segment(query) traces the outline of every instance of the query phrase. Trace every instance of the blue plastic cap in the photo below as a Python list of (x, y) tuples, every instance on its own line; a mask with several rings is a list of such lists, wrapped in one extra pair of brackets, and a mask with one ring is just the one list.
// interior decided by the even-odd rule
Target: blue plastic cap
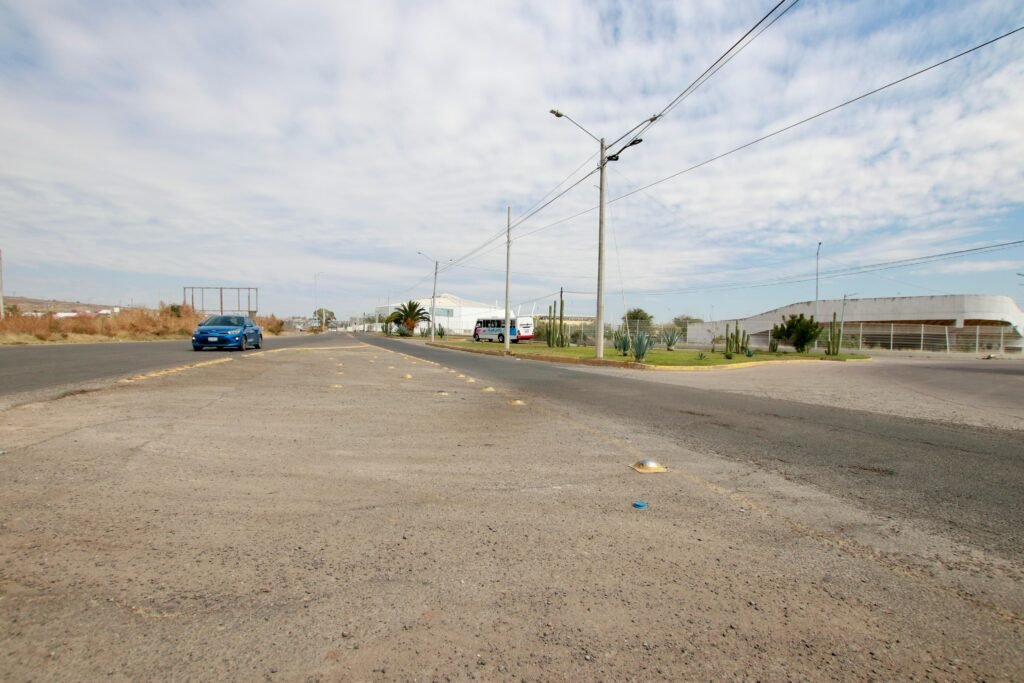
[(647, 508), (647, 503), (643, 500), (638, 500), (633, 503), (633, 507), (636, 509), (642, 510)]

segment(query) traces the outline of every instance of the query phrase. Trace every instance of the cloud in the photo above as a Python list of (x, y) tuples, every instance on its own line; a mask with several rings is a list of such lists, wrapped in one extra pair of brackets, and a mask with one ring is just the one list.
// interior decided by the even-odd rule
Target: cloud
[[(666, 104), (764, 11), (758, 3), (439, 2), (426, 4), (383, 2), (276, 4), (36, 3), (25, 0), (7, 6), (0, 51), (0, 222), (6, 259), (28, 270), (83, 265), (117, 278), (157, 274), (189, 284), (217, 282), (261, 285), (286, 313), (305, 308), (314, 272), (322, 272), (340, 311), (359, 312), (395, 293), (423, 295), (428, 266), (416, 250), (445, 261), (465, 254), (504, 229), (507, 204), (517, 217), (596, 150), (596, 142), (546, 111), (557, 106), (597, 134), (614, 138)], [(819, 240), (833, 259), (861, 263), (997, 241), (1024, 203), (1023, 38), (1014, 37), (880, 95), (609, 206), (608, 280), (625, 289), (664, 289), (727, 281), (735, 275), (803, 271)], [(800, 3), (648, 133), (609, 172), (610, 198), (666, 176), (996, 35), (1017, 20), (1003, 3)], [(531, 299), (566, 284), (592, 291), (596, 257), (595, 211), (514, 241), (515, 299)], [(483, 255), (444, 273), (444, 289), (483, 301), (503, 297), (504, 250), (500, 236)], [(515, 231), (520, 235), (595, 206), (593, 177)]]
[(1006, 272), (1024, 269), (1024, 260), (989, 260), (985, 261), (970, 261), (944, 264), (937, 268), (938, 272), (959, 274), (968, 273)]

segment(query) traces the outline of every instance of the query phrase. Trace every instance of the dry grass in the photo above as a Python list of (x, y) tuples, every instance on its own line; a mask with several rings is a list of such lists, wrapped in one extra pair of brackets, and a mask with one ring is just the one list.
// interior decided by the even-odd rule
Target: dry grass
[(187, 306), (161, 306), (158, 310), (138, 309), (127, 309), (115, 315), (82, 316), (73, 318), (58, 318), (51, 314), (39, 317), (26, 315), (10, 315), (0, 322), (0, 342), (11, 343), (25, 343), (57, 341), (91, 341), (97, 338), (122, 339), (181, 339), (188, 338), (195, 326), (204, 318)]

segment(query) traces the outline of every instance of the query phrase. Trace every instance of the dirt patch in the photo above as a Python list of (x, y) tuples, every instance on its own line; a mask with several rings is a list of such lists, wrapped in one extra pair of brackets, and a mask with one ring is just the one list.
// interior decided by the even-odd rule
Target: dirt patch
[[(269, 353), (0, 413), (0, 504), (7, 512), (0, 526), (0, 610), (5, 680), (65, 680), (467, 680), (910, 679), (1013, 679), (1021, 676), (1019, 568), (918, 534), (899, 520), (879, 520), (766, 473), (681, 449), (670, 441), (497, 386), (492, 394), (442, 367), (348, 341), (330, 349)], [(651, 455), (670, 466), (667, 474), (637, 474), (625, 465)]]

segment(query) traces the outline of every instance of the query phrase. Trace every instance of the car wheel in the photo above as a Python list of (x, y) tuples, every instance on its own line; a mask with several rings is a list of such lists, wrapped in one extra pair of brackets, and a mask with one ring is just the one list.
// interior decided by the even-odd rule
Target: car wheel
[(203, 350), (203, 347), (201, 346), (193, 345), (193, 347), (192, 347), (195, 352), (199, 352)]
[(499, 334), (498, 337), (498, 342), (500, 343), (504, 343), (505, 338), (503, 334)]
[(259, 349), (263, 348), (262, 347), (262, 342), (263, 338), (261, 333), (257, 338), (257, 341), (253, 348)]
[(247, 337), (243, 334), (240, 341), (239, 346), (239, 351), (243, 352), (247, 350)]
[(474, 334), (473, 337), (474, 342), (479, 342), (480, 340), (480, 338), (478, 334)]

